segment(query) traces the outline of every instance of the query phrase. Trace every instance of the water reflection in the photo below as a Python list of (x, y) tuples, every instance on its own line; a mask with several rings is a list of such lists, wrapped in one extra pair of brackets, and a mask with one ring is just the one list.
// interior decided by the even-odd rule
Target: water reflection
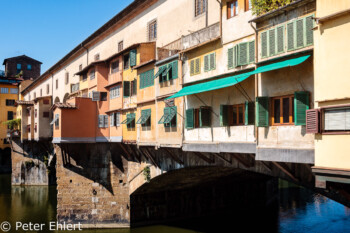
[[(280, 186), (279, 203), (275, 209), (270, 209), (265, 212), (266, 218), (273, 218), (277, 215), (277, 221), (270, 221), (271, 226), (264, 226), (260, 225), (260, 230), (271, 232), (350, 232), (350, 209), (323, 196), (310, 191), (285, 182), (280, 182)], [(12, 225), (17, 221), (39, 223), (47, 223), (51, 221), (55, 221), (56, 215), (56, 187), (35, 186), (27, 187), (11, 187), (9, 175), (0, 175), (0, 223), (4, 221), (9, 221)], [(197, 221), (192, 221), (184, 222), (176, 227), (158, 225), (154, 226), (129, 229), (84, 230), (83, 233), (90, 233), (94, 232), (101, 233), (183, 233), (206, 232), (230, 232), (221, 227), (222, 225), (231, 226), (232, 232), (235, 231), (235, 222), (233, 218), (228, 217), (223, 219), (200, 219)], [(196, 224), (202, 225), (205, 223), (212, 226), (208, 228), (196, 228)], [(253, 218), (248, 220), (254, 225), (258, 220)], [(246, 231), (250, 229), (248, 224)], [(49, 232), (47, 229), (42, 232)]]

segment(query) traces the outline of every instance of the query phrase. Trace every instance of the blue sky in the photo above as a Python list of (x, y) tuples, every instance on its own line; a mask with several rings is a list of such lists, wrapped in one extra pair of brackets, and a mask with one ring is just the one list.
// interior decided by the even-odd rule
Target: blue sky
[(1, 19), (0, 40), (0, 70), (4, 70), (3, 61), (6, 58), (25, 54), (43, 63), (41, 73), (45, 72), (49, 68), (81, 42), (124, 8), (132, 2), (132, 0), (0, 0), (0, 5), (1, 9), (0, 14)]

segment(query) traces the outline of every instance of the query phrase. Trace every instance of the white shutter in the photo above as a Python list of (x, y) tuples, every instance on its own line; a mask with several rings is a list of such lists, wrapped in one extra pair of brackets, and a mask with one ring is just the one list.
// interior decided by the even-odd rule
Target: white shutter
[(120, 112), (117, 112), (116, 115), (116, 126), (120, 126)]
[(110, 126), (114, 126), (114, 114), (113, 112), (110, 116)]
[(99, 101), (100, 99), (100, 92), (94, 91), (92, 91), (92, 101)]
[(327, 130), (350, 130), (350, 109), (348, 108), (346, 109), (335, 109), (325, 110), (324, 117), (324, 129)]
[(104, 118), (103, 120), (103, 115), (99, 115), (98, 118), (98, 127), (101, 128), (103, 127), (103, 123), (105, 122), (103, 122)]
[(108, 115), (103, 115), (104, 119), (104, 126), (102, 126), (107, 128), (108, 126)]

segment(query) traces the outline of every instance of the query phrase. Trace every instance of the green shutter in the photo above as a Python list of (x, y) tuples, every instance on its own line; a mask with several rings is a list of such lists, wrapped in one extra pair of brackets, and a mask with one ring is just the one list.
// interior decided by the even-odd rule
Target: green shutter
[(277, 35), (277, 53), (283, 53), (284, 51), (284, 26), (277, 27), (277, 33), (276, 31)]
[(309, 93), (304, 91), (300, 91), (302, 92), (295, 92), (294, 95), (294, 113), (295, 125), (306, 125), (306, 110), (310, 109), (309, 108)]
[(137, 50), (135, 49), (133, 50), (131, 50), (130, 53), (130, 66), (136, 66), (136, 60)]
[(200, 67), (201, 61), (200, 63), (200, 58), (197, 58), (195, 61), (195, 74), (199, 74), (201, 72), (200, 68), (201, 70), (201, 65)]
[(312, 30), (314, 26), (314, 22), (313, 19), (314, 15), (312, 15), (305, 18), (305, 38), (306, 46), (312, 45), (313, 43), (313, 30)]
[(131, 95), (136, 95), (137, 93), (137, 79), (135, 79), (131, 82), (133, 86), (133, 88), (132, 86), (133, 92)]
[(142, 89), (144, 86), (144, 73), (141, 73), (140, 76), (140, 85), (139, 83), (140, 87), (138, 88)]
[(213, 70), (216, 68), (216, 60), (215, 62), (216, 56), (215, 56), (216, 54), (215, 53), (211, 53), (209, 56), (209, 60), (210, 60), (209, 62), (210, 68), (208, 69)]
[(228, 58), (228, 69), (230, 69), (234, 68), (234, 48), (229, 48), (228, 51), (228, 56), (227, 54)]
[(187, 109), (186, 112), (186, 128), (189, 129), (194, 128), (194, 110), (193, 108), (191, 109)]
[(246, 43), (241, 43), (237, 46), (239, 46), (238, 53), (239, 58), (238, 59), (238, 65), (240, 66), (249, 64), (248, 63), (248, 43), (244, 42)]
[(211, 108), (209, 107), (201, 107), (199, 111), (199, 117), (200, 123), (200, 127), (210, 127), (211, 125)]
[(259, 127), (268, 127), (269, 125), (269, 101), (268, 97), (256, 97), (256, 125)]
[(300, 19), (296, 21), (296, 46), (297, 48), (301, 48), (304, 47), (304, 19)]
[(263, 32), (261, 34), (261, 57), (264, 58), (268, 56), (268, 50), (267, 35), (267, 31)]
[(295, 48), (295, 22), (292, 22), (287, 24), (287, 49), (288, 51), (296, 49)]
[(238, 65), (238, 45), (235, 45), (234, 48), (234, 67), (237, 67)]
[(172, 64), (172, 75), (171, 79), (176, 79), (178, 76), (178, 61), (176, 60), (177, 61), (173, 61)]
[(269, 56), (273, 56), (276, 55), (276, 33), (275, 29), (271, 29), (270, 31), (269, 29), (269, 35), (268, 39), (269, 47)]
[(256, 103), (252, 102), (245, 101), (245, 125), (254, 125), (255, 117), (255, 104)]
[(129, 97), (130, 95), (130, 82), (128, 81), (124, 81), (123, 84), (123, 96), (125, 97)]
[(229, 109), (230, 105), (220, 105), (220, 126), (228, 126), (229, 124)]
[(190, 74), (191, 76), (195, 74), (194, 73), (195, 67), (194, 68), (195, 63), (194, 65), (195, 61), (193, 60), (191, 60), (190, 63)]
[(205, 55), (207, 56), (204, 56), (204, 70), (205, 72), (209, 71), (209, 55)]
[(151, 69), (149, 72), (150, 87), (151, 86), (155, 85), (154, 84), (154, 69)]
[(249, 61), (247, 62), (251, 63), (254, 63), (255, 61), (255, 40), (254, 40), (250, 42), (249, 43)]

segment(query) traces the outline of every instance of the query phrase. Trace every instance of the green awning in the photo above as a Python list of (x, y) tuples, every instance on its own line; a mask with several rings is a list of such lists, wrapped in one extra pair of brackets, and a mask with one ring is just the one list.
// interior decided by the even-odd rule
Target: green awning
[(154, 79), (155, 79), (160, 75), (162, 74), (165, 69), (163, 68), (165, 67), (161, 67), (157, 70), (159, 71), (155, 74)]
[(145, 124), (147, 120), (151, 117), (151, 113), (150, 109), (148, 110), (142, 110), (141, 112), (141, 116), (136, 123), (137, 124)]
[(232, 86), (247, 79), (251, 75), (265, 72), (283, 68), (291, 66), (299, 65), (310, 57), (309, 55), (299, 57), (287, 60), (280, 62), (273, 63), (268, 65), (262, 66), (253, 71), (241, 74), (220, 79), (210, 81), (185, 87), (175, 94), (165, 99), (169, 99), (188, 95), (200, 93), (219, 89), (227, 87)]
[(170, 108), (165, 108), (164, 110), (164, 114), (158, 122), (158, 124), (166, 124), (170, 123), (173, 118), (175, 117), (176, 113), (177, 113), (176, 108), (172, 107), (168, 107)]
[(127, 118), (123, 121), (122, 120), (121, 124), (128, 124), (132, 122), (134, 119), (135, 121), (135, 114), (127, 114)]

